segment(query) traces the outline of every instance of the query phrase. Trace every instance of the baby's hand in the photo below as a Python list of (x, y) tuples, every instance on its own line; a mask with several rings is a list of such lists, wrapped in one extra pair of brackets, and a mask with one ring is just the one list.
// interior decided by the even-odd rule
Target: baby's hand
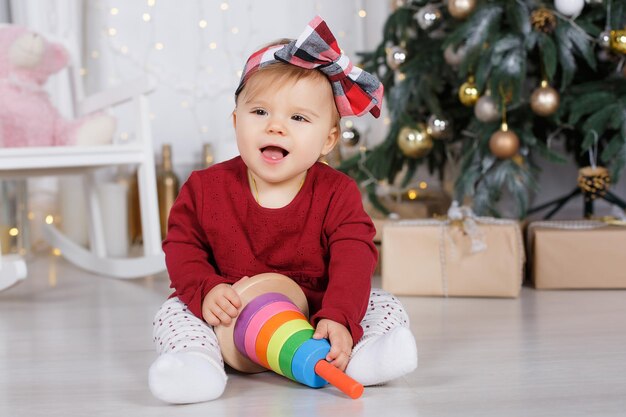
[(232, 320), (238, 316), (240, 308), (242, 304), (239, 296), (235, 290), (230, 285), (222, 283), (215, 286), (204, 298), (202, 306), (202, 314), (204, 319), (209, 325), (216, 326), (220, 324), (229, 325)]
[(313, 338), (318, 339), (325, 338), (329, 339), (331, 346), (330, 350), (325, 359), (342, 371), (345, 371), (349, 361), (351, 352), (353, 345), (353, 340), (351, 335), (347, 328), (341, 324), (328, 319), (323, 319), (318, 322)]

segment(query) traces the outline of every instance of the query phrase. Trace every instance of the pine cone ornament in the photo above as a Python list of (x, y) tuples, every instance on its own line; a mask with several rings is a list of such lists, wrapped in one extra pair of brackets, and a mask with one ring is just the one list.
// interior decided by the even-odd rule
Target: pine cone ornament
[(532, 12), (531, 17), (531, 22), (534, 29), (549, 34), (555, 30), (557, 22), (556, 18), (553, 12), (546, 8), (540, 8)]

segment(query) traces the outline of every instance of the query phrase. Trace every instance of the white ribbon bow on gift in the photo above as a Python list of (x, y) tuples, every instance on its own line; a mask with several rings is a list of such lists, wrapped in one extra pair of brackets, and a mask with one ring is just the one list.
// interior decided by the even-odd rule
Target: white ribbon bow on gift
[(466, 206), (459, 206), (458, 201), (453, 201), (447, 213), (449, 221), (453, 225), (456, 223), (462, 225), (463, 231), (471, 238), (471, 253), (476, 253), (481, 252), (487, 249), (484, 233), (480, 229), (477, 224), (477, 217), (470, 207)]

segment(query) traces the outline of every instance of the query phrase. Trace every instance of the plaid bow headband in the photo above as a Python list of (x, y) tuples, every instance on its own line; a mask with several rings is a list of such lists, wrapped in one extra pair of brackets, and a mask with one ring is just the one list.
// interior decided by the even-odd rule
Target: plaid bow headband
[(252, 54), (246, 63), (236, 94), (240, 93), (250, 76), (259, 69), (274, 63), (283, 62), (307, 69), (318, 69), (328, 77), (331, 83), (337, 108), (341, 116), (361, 116), (369, 112), (376, 118), (380, 116), (383, 94), (383, 85), (375, 77), (352, 64), (347, 56), (341, 53), (336, 40), (323, 19), (317, 15), (308, 25), (298, 39), (282, 45), (273, 45), (262, 49)]

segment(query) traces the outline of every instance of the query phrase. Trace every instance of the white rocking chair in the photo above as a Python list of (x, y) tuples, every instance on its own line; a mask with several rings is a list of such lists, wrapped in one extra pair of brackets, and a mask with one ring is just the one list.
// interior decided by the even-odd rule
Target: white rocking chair
[[(19, 178), (38, 176), (77, 174), (83, 175), (88, 212), (89, 236), (89, 249), (72, 241), (53, 225), (45, 224), (43, 228), (44, 237), (54, 247), (59, 248), (63, 256), (75, 265), (92, 272), (118, 278), (133, 278), (147, 276), (165, 270), (164, 254), (161, 249), (161, 243), (153, 147), (151, 139), (147, 94), (154, 90), (155, 82), (147, 78), (123, 84), (112, 89), (80, 100), (77, 76), (71, 66), (67, 71), (70, 78), (74, 114), (78, 116), (105, 109), (132, 101), (137, 116), (135, 140), (129, 143), (93, 146), (34, 147), (20, 148), (0, 148), (0, 177)], [(136, 164), (140, 206), (143, 243), (143, 256), (131, 258), (115, 258), (107, 255), (106, 251), (102, 217), (93, 175), (97, 169)], [(14, 255), (0, 255), (0, 291), (26, 276), (26, 267), (21, 257)]]

